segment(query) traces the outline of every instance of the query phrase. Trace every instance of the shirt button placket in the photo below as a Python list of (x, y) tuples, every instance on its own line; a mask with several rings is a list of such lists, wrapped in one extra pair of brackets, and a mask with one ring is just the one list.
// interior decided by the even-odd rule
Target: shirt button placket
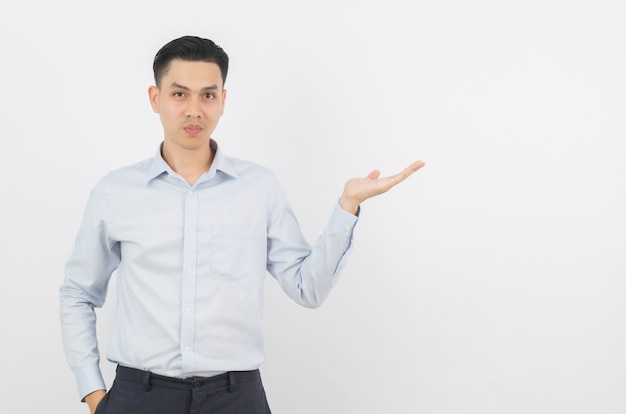
[(182, 372), (190, 372), (195, 365), (193, 347), (195, 332), (195, 299), (196, 295), (197, 259), (196, 255), (197, 249), (197, 220), (199, 208), (198, 203), (198, 193), (193, 191), (188, 191), (184, 200), (183, 265), (182, 290), (181, 317), (181, 336)]

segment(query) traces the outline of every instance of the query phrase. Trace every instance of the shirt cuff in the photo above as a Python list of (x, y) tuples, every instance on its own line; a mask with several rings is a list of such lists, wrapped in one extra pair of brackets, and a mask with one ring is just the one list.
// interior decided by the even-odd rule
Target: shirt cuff
[(106, 390), (106, 386), (98, 365), (94, 365), (92, 366), (88, 366), (79, 370), (75, 374), (79, 396), (82, 402), (84, 402), (84, 398), (91, 393), (98, 390)]
[(351, 236), (354, 228), (358, 220), (358, 216), (360, 212), (360, 206), (355, 216), (342, 208), (338, 201), (328, 224), (328, 228), (332, 233), (345, 235), (349, 238)]

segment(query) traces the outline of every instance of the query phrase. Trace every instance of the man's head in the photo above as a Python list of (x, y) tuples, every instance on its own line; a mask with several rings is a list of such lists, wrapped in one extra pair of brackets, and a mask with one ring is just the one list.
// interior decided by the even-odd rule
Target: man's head
[(229, 60), (228, 56), (225, 51), (211, 40), (193, 36), (185, 36), (171, 41), (162, 47), (157, 53), (154, 59), (153, 65), (153, 69), (156, 86), (160, 88), (162, 78), (167, 72), (172, 61), (177, 59), (185, 61), (196, 61), (213, 63), (217, 64), (220, 69), (223, 87), (227, 76)]
[(223, 87), (228, 67), (228, 56), (222, 49), (210, 40), (197, 37), (186, 36), (170, 42), (161, 48), (154, 60), (154, 71), (156, 86), (151, 86), (148, 91), (150, 102), (154, 112), (159, 114), (164, 130), (164, 154), (175, 148), (187, 151), (194, 150), (204, 151), (209, 149), (211, 136), (223, 114), (226, 97), (226, 91)]

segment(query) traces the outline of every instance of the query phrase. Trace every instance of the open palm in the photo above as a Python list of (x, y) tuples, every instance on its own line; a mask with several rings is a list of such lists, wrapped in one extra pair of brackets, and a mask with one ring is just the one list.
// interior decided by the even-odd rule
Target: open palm
[(344, 187), (344, 191), (340, 200), (340, 204), (345, 210), (354, 214), (357, 210), (359, 205), (367, 199), (384, 193), (407, 178), (426, 164), (421, 161), (416, 161), (399, 173), (391, 176), (380, 178), (380, 170), (374, 170), (366, 177), (353, 178), (347, 181)]

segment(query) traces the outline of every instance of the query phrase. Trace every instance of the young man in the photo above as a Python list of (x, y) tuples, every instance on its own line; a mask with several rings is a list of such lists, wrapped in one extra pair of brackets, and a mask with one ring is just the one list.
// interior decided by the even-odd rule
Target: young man
[[(337, 280), (350, 245), (360, 203), (371, 197), (385, 192), (425, 165), (421, 162), (414, 163), (399, 174), (381, 179), (377, 170), (366, 177), (349, 179), (323, 234), (312, 249), (307, 243), (273, 173), (263, 167), (225, 155), (211, 136), (223, 112), (226, 98), (227, 53), (208, 39), (186, 36), (164, 45), (154, 59), (155, 86), (148, 88), (152, 109), (160, 115), (164, 132), (163, 141), (153, 158), (108, 173), (92, 191), (60, 291), (62, 332), (67, 359), (76, 377), (80, 397), (88, 403), (91, 412), (106, 413), (270, 413), (258, 370), (264, 359), (261, 312), (264, 275), (267, 270), (295, 302), (308, 307), (319, 306)], [(117, 269), (118, 300), (108, 360), (118, 364), (115, 382), (107, 394), (100, 370), (94, 308), (104, 305), (109, 279)]]

